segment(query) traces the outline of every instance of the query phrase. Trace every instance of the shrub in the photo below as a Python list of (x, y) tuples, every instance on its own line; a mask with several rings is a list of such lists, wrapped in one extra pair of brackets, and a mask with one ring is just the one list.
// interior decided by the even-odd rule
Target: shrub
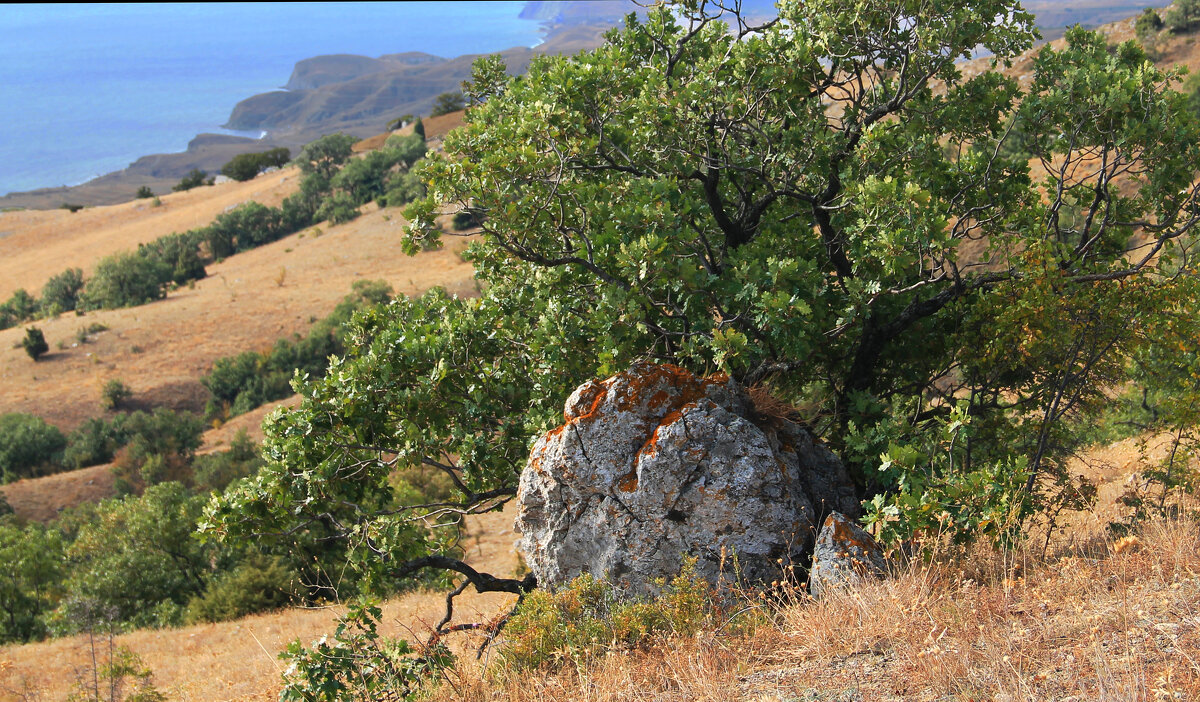
[(169, 234), (147, 243), (139, 244), (138, 255), (154, 261), (165, 269), (170, 269), (169, 281), (181, 285), (191, 281), (204, 278), (207, 274), (199, 254), (199, 246), (205, 238), (207, 229), (188, 231), (182, 234), (176, 233)]
[(22, 413), (0, 414), (0, 479), (7, 483), (17, 479), (55, 472), (62, 460), (62, 453), (67, 444), (66, 438), (60, 430), (36, 416)]
[(65, 202), (60, 205), (60, 209), (64, 209), (68, 211), (73, 214), (84, 208), (84, 205), (68, 203)]
[(195, 457), (192, 466), (192, 485), (197, 492), (220, 492), (236, 480), (253, 475), (265, 463), (259, 453), (258, 446), (249, 437), (245, 429), (240, 429), (231, 442), (228, 451)]
[(44, 354), (50, 349), (45, 339), (43, 332), (38, 327), (31, 327), (26, 330), (26, 334), (21, 343), (27, 354), (36, 362)]
[(347, 134), (337, 133), (324, 136), (306, 145), (297, 158), (301, 170), (305, 175), (316, 174), (327, 180), (333, 177), (341, 166), (351, 157), (353, 144), (357, 142), (356, 138)]
[(135, 195), (136, 199), (143, 199), (152, 198), (156, 196), (151, 189), (147, 186), (144, 185), (139, 187)]
[(429, 116), (434, 117), (465, 109), (466, 104), (465, 98), (462, 92), (448, 92), (437, 95)]
[(344, 298), (329, 316), (313, 325), (306, 337), (293, 341), (280, 338), (267, 354), (250, 351), (217, 360), (209, 373), (200, 379), (210, 394), (205, 413), (209, 418), (226, 419), (246, 412), (267, 402), (286, 397), (293, 393), (291, 381), (296, 372), (314, 377), (324, 376), (329, 356), (341, 353), (344, 347), (344, 327), (358, 309), (379, 305), (390, 299), (392, 289), (385, 281), (361, 280), (353, 284), (352, 293)]
[(330, 638), (323, 637), (307, 650), (298, 640), (291, 643), (280, 658), (290, 661), (280, 699), (298, 702), (345, 702), (362, 699), (412, 700), (419, 694), (423, 683), (441, 670), (453, 665), (453, 657), (442, 643), (432, 646), (417, 655), (405, 641), (383, 637), (377, 632), (382, 610), (373, 604), (360, 602), (350, 605), (347, 614), (340, 618), (335, 634)]
[(424, 139), (426, 138), (426, 132), (424, 127), (423, 122), (418, 116), (414, 124), (413, 134), (417, 135)]
[(416, 174), (411, 171), (406, 171), (394, 174), (388, 181), (386, 193), (381, 200), (381, 204), (388, 207), (401, 207), (415, 200), (425, 197), (426, 193), (426, 187), (422, 179)]
[(360, 215), (359, 205), (350, 194), (343, 192), (336, 192), (325, 199), (314, 215), (315, 221), (328, 221), (334, 225), (351, 221)]
[(475, 216), (468, 211), (463, 210), (456, 213), (452, 219), (452, 227), (456, 230), (461, 230), (473, 227), (479, 225)]
[(1172, 32), (1189, 32), (1200, 20), (1200, 0), (1176, 0), (1165, 16), (1165, 24)]
[(87, 284), (83, 297), (87, 309), (111, 309), (139, 305), (164, 298), (166, 294), (166, 285), (172, 280), (173, 268), (163, 261), (134, 253), (120, 253), (101, 259), (92, 278)]
[(263, 152), (240, 154), (236, 156), (224, 165), (220, 173), (236, 181), (246, 181), (255, 177), (266, 168), (273, 167), (280, 167), (286, 164), (290, 158), (290, 151), (285, 147), (280, 147)]
[(108, 419), (94, 418), (86, 420), (68, 435), (62, 463), (74, 469), (112, 461), (118, 450), (130, 444), (137, 438), (141, 439), (140, 456), (159, 454), (178, 455), (189, 460), (200, 445), (204, 426), (194, 415), (158, 408), (152, 413), (138, 411), (130, 414), (120, 413)]
[(81, 268), (70, 268), (50, 278), (43, 287), (39, 305), (43, 315), (51, 316), (64, 312), (75, 310), (79, 301), (79, 297), (85, 286), (83, 274)]
[(38, 306), (36, 301), (24, 288), (17, 288), (7, 302), (0, 306), (0, 328), (7, 328), (34, 318)]
[(569, 661), (579, 663), (608, 650), (645, 646), (654, 640), (669, 635), (690, 636), (702, 627), (724, 616), (723, 607), (706, 581), (694, 574), (695, 561), (686, 563), (679, 574), (670, 583), (660, 582), (661, 594), (651, 599), (621, 599), (608, 583), (585, 574), (558, 593), (536, 590), (527, 596), (505, 629), (506, 642), (497, 664), (507, 673), (522, 672)]
[(296, 576), (285, 560), (279, 557), (256, 555), (245, 560), (231, 571), (221, 574), (210, 581), (204, 593), (190, 600), (183, 615), (184, 623), (189, 624), (225, 621), (260, 612), (282, 608), (291, 602), (296, 588)]
[(199, 169), (193, 169), (187, 174), (186, 174), (178, 184), (172, 187), (172, 191), (179, 192), (186, 191), (202, 185), (212, 185), (215, 179), (207, 178), (207, 172)]
[(423, 134), (413, 134), (405, 136), (397, 135), (390, 136), (385, 143), (385, 148), (378, 153), (384, 153), (395, 163), (403, 164), (404, 168), (410, 168), (427, 153), (427, 146)]
[(72, 633), (80, 628), (80, 622), (72, 615), (70, 602), (89, 602), (112, 613), (113, 622), (129, 622), (135, 626), (158, 626), (177, 623), (185, 603), (203, 590), (205, 577), (210, 573), (215, 554), (212, 549), (198, 542), (192, 534), (206, 498), (192, 496), (177, 482), (148, 487), (143, 497), (106, 500), (96, 507), (94, 517), (80, 526), (76, 537), (67, 550), (65, 590), (66, 598), (51, 621), (58, 633)]
[(0, 608), (5, 614), (0, 620), (0, 642), (26, 642), (43, 638), (48, 633), (44, 617), (53, 607), (61, 592), (64, 544), (61, 531), (53, 528), (48, 529), (37, 523), (19, 527), (9, 523), (0, 523), (0, 563), (4, 563), (5, 577), (0, 579)]
[(103, 385), (101, 392), (101, 403), (103, 408), (107, 410), (112, 410), (116, 409), (126, 400), (132, 397), (132, 391), (119, 379), (111, 379)]
[(228, 212), (219, 215), (205, 231), (205, 235), (212, 257), (223, 258), (236, 252), (260, 246), (275, 241), (285, 233), (282, 229), (282, 212), (274, 208), (269, 208), (256, 202), (248, 202)]

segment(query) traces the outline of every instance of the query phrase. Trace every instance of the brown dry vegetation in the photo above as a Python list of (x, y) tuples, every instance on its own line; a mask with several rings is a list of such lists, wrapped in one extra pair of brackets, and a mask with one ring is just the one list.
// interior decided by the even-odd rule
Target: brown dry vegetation
[(499, 682), (482, 677), (476, 665), (463, 663), (433, 697), (438, 700), (585, 700), (595, 702), (614, 700), (751, 700), (775, 702), (789, 700), (1200, 700), (1200, 533), (1194, 520), (1150, 524), (1139, 537), (1113, 542), (1097, 540), (1082, 548), (1045, 560), (1023, 551), (1004, 553), (982, 550), (952, 562), (908, 565), (893, 578), (815, 602), (795, 592), (780, 605), (762, 604), (772, 615), (749, 636), (710, 631), (693, 638), (662, 641), (641, 651), (607, 654), (583, 666), (520, 676)]

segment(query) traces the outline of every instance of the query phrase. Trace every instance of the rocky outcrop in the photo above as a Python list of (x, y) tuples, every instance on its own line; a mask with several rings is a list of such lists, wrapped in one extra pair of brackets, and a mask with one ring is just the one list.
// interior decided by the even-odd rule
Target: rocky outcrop
[(585, 382), (565, 403), (564, 424), (538, 440), (520, 480), (517, 528), (521, 535), (520, 547), (540, 586), (555, 589), (585, 572), (606, 578), (631, 595), (655, 592), (654, 579), (677, 575), (686, 557), (697, 558), (696, 572), (715, 583), (739, 578), (753, 583), (778, 579), (781, 565), (805, 563), (811, 553), (817, 519), (833, 510), (854, 514), (859, 509), (850, 477), (838, 459), (794, 422), (759, 419), (746, 393), (724, 374), (701, 379), (675, 366), (642, 364), (605, 380)]
[(812, 595), (818, 597), (838, 589), (849, 588), (866, 580), (880, 577), (885, 573), (886, 563), (882, 550), (871, 536), (841, 513), (832, 512), (825, 520), (817, 537), (810, 574), (809, 588)]

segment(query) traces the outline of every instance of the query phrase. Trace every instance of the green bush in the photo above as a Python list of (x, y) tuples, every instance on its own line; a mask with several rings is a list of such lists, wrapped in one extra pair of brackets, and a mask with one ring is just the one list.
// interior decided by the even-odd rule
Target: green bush
[(139, 626), (161, 626), (179, 624), (184, 605), (203, 590), (217, 554), (192, 536), (206, 497), (193, 496), (178, 482), (148, 487), (143, 496), (103, 501), (96, 507), (93, 518), (80, 525), (76, 537), (66, 550), (65, 599), (50, 619), (51, 629), (63, 635), (79, 630), (81, 623), (70, 611), (70, 602), (89, 602), (112, 613), (113, 620)]
[(424, 136), (420, 134), (412, 134), (407, 136), (393, 135), (386, 140), (384, 149), (377, 153), (384, 153), (393, 164), (401, 164), (405, 169), (410, 168), (427, 154), (427, 146)]
[(87, 284), (83, 297), (85, 309), (113, 309), (143, 304), (166, 297), (166, 285), (172, 281), (173, 268), (163, 261), (133, 253), (120, 253), (100, 259), (94, 275)]
[(452, 219), (452, 227), (456, 230), (461, 230), (477, 226), (479, 225), (474, 215), (467, 211), (463, 210), (456, 213)]
[(416, 174), (411, 171), (404, 171), (393, 175), (388, 181), (386, 193), (381, 199), (381, 205), (389, 207), (401, 207), (421, 198), (425, 197), (427, 191), (423, 180)]
[(332, 178), (343, 164), (347, 162), (352, 154), (352, 147), (358, 141), (355, 137), (345, 134), (337, 133), (323, 136), (305, 146), (297, 158), (301, 170), (305, 175), (316, 174), (327, 180)]
[(22, 478), (56, 472), (62, 461), (62, 453), (67, 444), (66, 438), (60, 430), (36, 416), (22, 413), (0, 414), (0, 479), (7, 483)]
[(203, 279), (207, 274), (199, 253), (199, 246), (205, 239), (207, 229), (199, 229), (165, 235), (151, 242), (139, 244), (138, 255), (153, 261), (163, 270), (170, 270), (169, 281), (181, 286), (193, 280)]
[(201, 493), (222, 491), (231, 483), (242, 478), (254, 475), (265, 462), (260, 455), (258, 445), (251, 440), (244, 429), (240, 429), (230, 443), (229, 450), (196, 457), (192, 464), (192, 484), (194, 489)]
[(61, 582), (63, 575), (64, 541), (60, 530), (35, 524), (19, 527), (10, 523), (0, 523), (0, 563), (4, 564), (4, 577), (0, 579), (0, 609), (4, 614), (0, 619), (0, 642), (4, 643), (33, 641), (45, 637), (48, 632), (45, 620), (47, 613), (52, 610), (61, 594)]
[(453, 657), (442, 643), (417, 653), (405, 641), (381, 636), (377, 631), (382, 611), (372, 603), (357, 602), (350, 605), (347, 614), (340, 618), (334, 635), (314, 643), (312, 649), (306, 649), (298, 640), (291, 643), (281, 657), (290, 662), (279, 699), (291, 702), (349, 702), (368, 699), (409, 700), (419, 699), (423, 683), (453, 664)]
[(38, 306), (36, 301), (24, 288), (18, 288), (4, 304), (0, 305), (0, 328), (8, 328), (34, 318)]
[(215, 258), (224, 258), (237, 252), (257, 247), (276, 240), (288, 232), (282, 229), (282, 213), (279, 209), (266, 207), (256, 202), (249, 202), (218, 216), (204, 231), (211, 255)]
[(39, 328), (35, 327), (26, 328), (26, 334), (21, 343), (27, 354), (36, 362), (44, 354), (50, 349), (45, 339), (44, 334)]
[(290, 151), (285, 147), (281, 147), (262, 152), (250, 153), (237, 155), (223, 166), (220, 173), (236, 181), (246, 181), (255, 177), (266, 168), (284, 166), (290, 159)]
[(662, 593), (652, 599), (621, 599), (608, 583), (584, 574), (560, 592), (534, 591), (525, 598), (505, 629), (505, 642), (496, 665), (505, 673), (516, 673), (561, 665), (568, 662), (579, 664), (607, 651), (641, 647), (667, 636), (691, 636), (700, 628), (725, 618), (724, 608), (706, 580), (695, 575), (693, 560), (670, 583), (660, 582)]
[(267, 354), (250, 351), (216, 360), (210, 372), (201, 378), (201, 382), (209, 392), (205, 415), (210, 418), (224, 419), (244, 413), (267, 402), (287, 397), (293, 393), (291, 382), (297, 372), (314, 378), (325, 375), (329, 357), (342, 353), (344, 346), (344, 327), (358, 310), (382, 304), (391, 298), (392, 289), (385, 281), (361, 280), (353, 284), (352, 293), (344, 298), (329, 316), (315, 323), (306, 337), (293, 340), (279, 339)]
[(112, 461), (118, 451), (140, 437), (140, 451), (143, 456), (156, 454), (179, 455), (189, 459), (200, 444), (204, 426), (198, 418), (188, 413), (179, 413), (163, 408), (158, 408), (151, 412), (119, 413), (110, 418), (94, 418), (86, 420), (68, 435), (63, 457), (64, 465), (76, 469)]
[(350, 194), (339, 191), (328, 196), (317, 210), (314, 216), (314, 221), (328, 221), (333, 224), (338, 224), (348, 222), (358, 217), (360, 213), (358, 204)]
[(256, 613), (282, 608), (290, 603), (297, 589), (296, 576), (284, 558), (257, 555), (248, 558), (233, 569), (212, 579), (203, 594), (192, 598), (187, 605), (183, 616), (184, 624), (225, 621)]
[(101, 404), (104, 409), (109, 410), (117, 409), (124, 401), (132, 397), (132, 392), (124, 382), (119, 379), (111, 379), (104, 384), (101, 390)]
[(79, 297), (85, 286), (83, 274), (81, 268), (70, 268), (50, 278), (43, 287), (39, 307), (43, 316), (53, 316), (60, 313), (75, 310), (79, 301)]
[(1181, 33), (1190, 31), (1200, 20), (1200, 0), (1177, 0), (1165, 15), (1165, 25), (1173, 32)]
[(207, 172), (199, 169), (192, 169), (178, 184), (172, 187), (172, 190), (176, 192), (186, 191), (204, 185), (213, 185), (213, 179), (207, 177)]
[(462, 92), (447, 92), (437, 96), (429, 116), (434, 117), (464, 109), (466, 105), (466, 101)]
[(151, 198), (156, 196), (151, 189), (147, 186), (144, 185), (139, 187), (135, 195), (136, 199), (146, 199)]

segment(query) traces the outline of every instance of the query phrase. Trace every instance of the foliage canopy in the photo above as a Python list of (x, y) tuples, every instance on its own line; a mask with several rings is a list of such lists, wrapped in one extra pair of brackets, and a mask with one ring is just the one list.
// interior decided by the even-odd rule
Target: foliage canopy
[[(447, 556), (447, 539), (424, 519), (490, 509), (511, 498), (531, 440), (561, 420), (562, 401), (582, 380), (622, 370), (640, 357), (676, 362), (702, 373), (721, 369), (807, 408), (810, 426), (854, 468), (872, 517), (897, 539), (927, 528), (1003, 539), (1031, 516), (1085, 504), (1089, 491), (1065, 470), (1078, 440), (1067, 420), (1093, 410), (1139, 355), (1152, 354), (1172, 311), (1194, 310), (1197, 294), (1191, 235), (1200, 214), (1200, 126), (1173, 84), (1180, 74), (1157, 69), (1134, 41), (1111, 48), (1100, 34), (1072, 28), (1062, 49), (1042, 48), (1027, 87), (994, 68), (1034, 43), (1033, 18), (1012, 0), (780, 2), (778, 18), (757, 27), (701, 1), (655, 10), (611, 33), (605, 46), (574, 58), (538, 57), (522, 77), (509, 78), (498, 58), (481, 60), (469, 88), (466, 124), (418, 169), (429, 195), (409, 207), (408, 253), (439, 243), (442, 212), (464, 210), (481, 224), (483, 239), (470, 253), (485, 292), (465, 301), (437, 291), (361, 315), (327, 377), (304, 388), (304, 404), (269, 420), (265, 469), (209, 506), (205, 530), (230, 537), (315, 530), (347, 540), (350, 560), (369, 575), (394, 580), (427, 565), (455, 569), (479, 589), (525, 590), (530, 583), (486, 576)], [(424, 506), (405, 505), (389, 477), (397, 468), (421, 464), (443, 471), (458, 489), (456, 499)], [(956, 63), (982, 47), (995, 54), (993, 69), (967, 77)], [(1023, 148), (1004, 148), (1018, 122)]]

